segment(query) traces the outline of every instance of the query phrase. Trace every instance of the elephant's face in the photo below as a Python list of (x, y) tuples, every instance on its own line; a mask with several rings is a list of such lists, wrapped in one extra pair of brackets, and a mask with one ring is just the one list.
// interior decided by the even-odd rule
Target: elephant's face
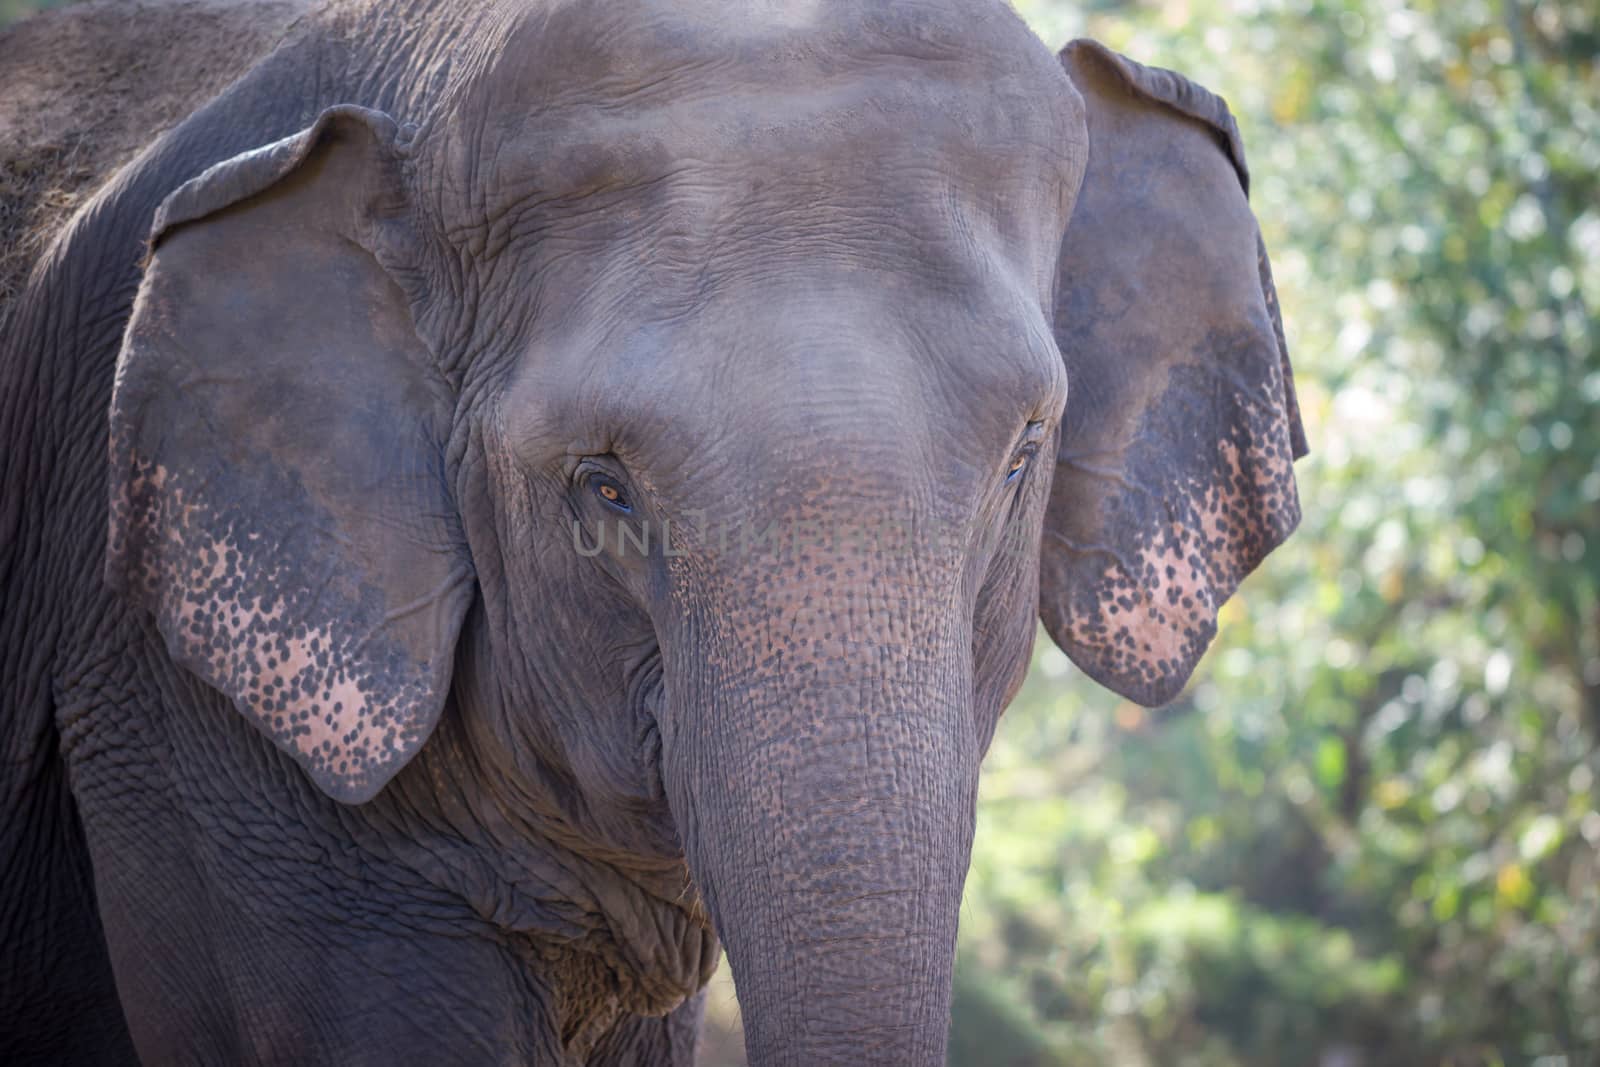
[[(429, 186), (475, 191), (471, 204), (444, 203), (439, 226), (471, 249), (471, 302), (451, 294), (442, 316), (471, 312), (446, 329), (464, 338), (475, 455), (484, 457), (483, 479), (463, 513), (474, 558), (493, 551), (507, 579), (489, 631), (507, 636), (503, 672), (570, 672), (572, 647), (548, 638), (553, 613), (596, 659), (580, 694), (587, 713), (563, 744), (596, 760), (637, 755), (641, 721), (660, 725), (666, 785), (682, 826), (712, 757), (745, 773), (750, 759), (780, 760), (785, 741), (811, 721), (855, 732), (889, 716), (885, 701), (942, 705), (950, 789), (965, 793), (1008, 686), (1020, 676), (1034, 629), (1036, 553), (1050, 465), (1031, 463), (1050, 444), (1066, 398), (1066, 373), (1048, 326), (1058, 242), (1084, 167), (1082, 106), (1057, 61), (1003, 11), (973, 26), (848, 11), (820, 42), (817, 27), (623, 16), (603, 27), (572, 9), (512, 35), (501, 63), (415, 149)], [(973, 677), (974, 622), (981, 601), (988, 611), (982, 676)], [(715, 905), (716, 877), (700, 883)]]
[(684, 855), (736, 969), (754, 1049), (902, 1060), (942, 1049), (955, 930), (981, 753), (1023, 672), (1040, 608), (1053, 634), (1095, 677), (1139, 700), (1170, 698), (1208, 642), (1221, 599), (1293, 525), (1298, 422), (1231, 119), (1205, 91), (1085, 45), (1054, 58), (1003, 8), (974, 5), (568, 5), (512, 18), (415, 132), (361, 108), (335, 109), (304, 134), (214, 168), (168, 198), (121, 363), (113, 419), (111, 578), (152, 607), (177, 658), (224, 692), (334, 798), (369, 799), (422, 747), (452, 692), (457, 713), (606, 850)]

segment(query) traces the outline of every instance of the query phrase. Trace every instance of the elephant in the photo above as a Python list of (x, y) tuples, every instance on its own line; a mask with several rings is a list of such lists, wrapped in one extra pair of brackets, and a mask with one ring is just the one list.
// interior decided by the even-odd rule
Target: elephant
[(1215, 634), (1218, 609), (1299, 521), (1293, 466), (1307, 446), (1239, 131), (1223, 100), (1188, 80), (1081, 39), (1054, 53), (1000, 0), (483, 0), (333, 0), (265, 5), (203, 0), (170, 11), (234, 11), (253, 35), (196, 66), (183, 33), (148, 40), (150, 71), (173, 73), (181, 114), (127, 120), (138, 149), (39, 244), (0, 341), (3, 832), (0, 844), (0, 1060), (9, 1063), (692, 1063), (704, 986), (724, 949), (739, 989), (750, 1057), (756, 1064), (942, 1063), (980, 760), (1026, 671), (1038, 627), (1100, 685), (1152, 707), (1175, 699)]

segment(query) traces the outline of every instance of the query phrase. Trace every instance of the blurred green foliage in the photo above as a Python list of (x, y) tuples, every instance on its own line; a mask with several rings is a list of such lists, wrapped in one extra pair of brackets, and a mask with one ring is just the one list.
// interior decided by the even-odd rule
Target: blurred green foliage
[(1089, 34), (1143, 61), (1179, 70), (1227, 96), (1243, 128), (1255, 178), (1252, 198), (1273, 253), (1314, 456), (1299, 467), (1304, 525), (1225, 610), (1221, 637), (1178, 707), (1152, 715), (1094, 688), (1046, 644), (988, 759), (964, 919), (954, 1063), (990, 1064), (988, 1033), (1010, 1025), (1035, 1042), (1017, 1062), (1205, 1065), (1600, 1064), (1600, 383), (1600, 7), (1547, 0), (1196, 0), (1079, 4), (1022, 0), (1018, 6), (1052, 43)]
[[(962, 933), (951, 1063), (968, 1067), (1054, 1065), (1579, 1067), (1600, 1062), (1600, 323), (1600, 11), (1591, 0), (1016, 0), (1047, 42), (1092, 35), (1144, 62), (1175, 68), (1227, 96), (1241, 122), (1255, 178), (1252, 198), (1274, 258), (1313, 454), (1299, 469), (1305, 523), (1224, 611), (1222, 634), (1189, 693), (1172, 709), (1146, 713), (1092, 686), (1043, 640), (1033, 676), (1003, 722), (986, 768)], [(706, 1062), (739, 1063), (735, 1006), (724, 973), (712, 995)], [(49, 2), (0, 0), (0, 23)]]
[(63, 6), (71, 0), (0, 0), (0, 28), (18, 19), (42, 10)]

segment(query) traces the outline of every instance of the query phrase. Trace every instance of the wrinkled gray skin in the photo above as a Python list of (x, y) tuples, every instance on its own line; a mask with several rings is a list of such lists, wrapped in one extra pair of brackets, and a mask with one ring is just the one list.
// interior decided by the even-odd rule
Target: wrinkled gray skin
[[(1212, 636), (1216, 609), (1298, 519), (1291, 463), (1305, 447), (1233, 120), (1205, 90), (1081, 42), (1055, 57), (999, 2), (520, 1), (365, 0), (331, 5), (285, 26), (282, 45), (121, 171), (58, 237), (21, 298), (0, 362), (5, 788), (14, 801), (0, 857), (0, 940), (30, 946), (0, 973), (0, 1060), (177, 1063), (691, 1063), (699, 999), (721, 938), (735, 971), (754, 1063), (941, 1063), (979, 760), (1025, 669), (1037, 617), (1087, 672), (1127, 697), (1156, 704), (1176, 694)], [(618, 549), (619, 523), (653, 542)]]

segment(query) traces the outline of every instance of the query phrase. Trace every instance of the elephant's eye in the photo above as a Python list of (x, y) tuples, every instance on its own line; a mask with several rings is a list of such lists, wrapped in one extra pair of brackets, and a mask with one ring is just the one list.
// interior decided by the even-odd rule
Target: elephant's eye
[(1044, 424), (1042, 420), (1031, 421), (1024, 427), (1021, 441), (1006, 472), (1003, 480), (1005, 485), (1009, 486), (1018, 482), (1030, 463), (1037, 454), (1045, 434)]
[(633, 508), (622, 488), (613, 480), (600, 476), (595, 476), (589, 481), (593, 492), (608, 506), (614, 510), (624, 513), (631, 513)]
[(1007, 471), (1004, 480), (1007, 485), (1017, 482), (1038, 450), (1036, 445), (1028, 445), (1018, 452)]

